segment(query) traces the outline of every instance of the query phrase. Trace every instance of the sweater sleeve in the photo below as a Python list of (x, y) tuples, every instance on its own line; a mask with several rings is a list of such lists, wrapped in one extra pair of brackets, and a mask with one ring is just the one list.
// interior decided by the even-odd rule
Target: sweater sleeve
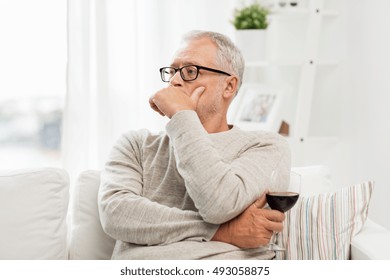
[(143, 189), (141, 156), (137, 141), (138, 135), (134, 134), (130, 137), (122, 136), (113, 148), (101, 177), (101, 182), (98, 199), (100, 217), (103, 228), (107, 234), (116, 239), (135, 244), (144, 245), (160, 245), (167, 244), (183, 240), (188, 240), (201, 241), (210, 240), (219, 226), (205, 222), (197, 212), (170, 207), (152, 201), (142, 196)]
[(237, 157), (231, 161), (227, 162), (224, 156), (220, 154), (203, 127), (196, 113), (192, 111), (181, 111), (173, 116), (166, 128), (171, 141), (173, 143), (178, 170), (185, 181), (186, 188), (200, 214), (205, 221), (215, 224), (221, 224), (237, 216), (252, 203), (265, 191), (270, 189), (269, 179), (273, 169), (277, 169), (283, 179), (282, 185), (287, 187), (290, 173), (290, 153), (286, 140), (279, 135), (272, 133), (262, 133), (262, 139), (256, 139), (255, 134), (244, 133), (236, 135), (238, 139), (231, 141), (231, 145), (239, 145), (241, 150)]

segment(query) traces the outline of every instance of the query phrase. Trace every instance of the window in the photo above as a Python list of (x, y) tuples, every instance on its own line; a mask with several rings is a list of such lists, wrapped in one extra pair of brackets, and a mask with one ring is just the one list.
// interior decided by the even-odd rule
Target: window
[(59, 166), (60, 162), (62, 113), (66, 89), (66, 0), (13, 0), (13, 1), (0, 1), (0, 33), (2, 37), (0, 47), (0, 149), (0, 169), (48, 166)]

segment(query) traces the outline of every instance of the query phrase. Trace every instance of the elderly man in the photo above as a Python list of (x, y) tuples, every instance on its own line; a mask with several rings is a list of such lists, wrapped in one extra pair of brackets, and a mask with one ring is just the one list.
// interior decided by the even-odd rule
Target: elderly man
[(227, 111), (242, 82), (244, 63), (241, 53), (227, 36), (214, 32), (192, 31), (184, 37), (184, 44), (176, 53), (170, 66), (160, 69), (161, 79), (169, 85), (155, 93), (149, 100), (151, 108), (170, 119), (164, 133), (154, 134), (147, 130), (133, 131), (123, 134), (112, 150), (103, 173), (99, 194), (99, 208), (102, 225), (105, 231), (117, 241), (112, 258), (117, 259), (272, 259), (275, 253), (265, 249), (274, 231), (282, 231), (283, 213), (265, 208), (265, 192), (269, 189), (271, 172), (276, 169), (288, 179), (290, 164), (290, 153), (285, 140), (275, 133), (256, 131), (244, 131), (227, 123)]

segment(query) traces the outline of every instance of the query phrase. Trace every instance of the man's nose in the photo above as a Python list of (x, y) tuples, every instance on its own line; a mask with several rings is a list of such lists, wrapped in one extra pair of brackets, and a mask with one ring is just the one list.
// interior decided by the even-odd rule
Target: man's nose
[(177, 71), (172, 77), (170, 80), (170, 85), (178, 87), (176, 86), (183, 86), (183, 80), (180, 74), (180, 71)]

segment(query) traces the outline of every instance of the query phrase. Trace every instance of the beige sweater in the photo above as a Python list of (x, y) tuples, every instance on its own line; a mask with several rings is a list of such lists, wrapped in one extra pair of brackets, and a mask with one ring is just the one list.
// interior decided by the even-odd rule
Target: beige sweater
[(247, 132), (235, 127), (226, 132), (207, 134), (194, 111), (181, 111), (173, 116), (166, 127), (166, 133), (153, 134), (146, 130), (133, 131), (123, 135), (117, 142), (112, 150), (103, 173), (99, 193), (99, 211), (104, 230), (117, 241), (112, 258), (117, 259), (263, 259), (273, 258), (273, 253), (262, 249), (244, 250), (226, 243), (210, 241), (221, 223), (228, 221), (239, 214), (258, 198), (269, 186), (269, 178), (273, 169), (278, 166), (282, 174), (289, 174), (290, 166), (290, 154), (288, 146), (284, 138), (276, 134), (265, 132)]

